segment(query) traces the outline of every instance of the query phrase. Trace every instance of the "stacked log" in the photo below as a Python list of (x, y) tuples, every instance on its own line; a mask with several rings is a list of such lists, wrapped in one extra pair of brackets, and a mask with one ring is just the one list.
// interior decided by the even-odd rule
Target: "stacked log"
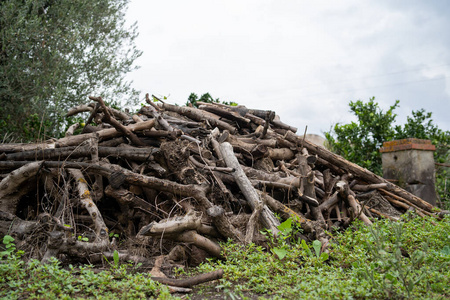
[(290, 218), (303, 229), (302, 238), (320, 240), (327, 243), (329, 229), (346, 229), (356, 218), (369, 225), (378, 218), (399, 219), (400, 215), (408, 211), (414, 211), (421, 216), (434, 214), (433, 206), (369, 171), (296, 134), (297, 128), (284, 124), (274, 112), (216, 103), (198, 103), (199, 107), (182, 107), (169, 104), (153, 96), (153, 100), (147, 97), (148, 104), (132, 115), (106, 107), (101, 97), (91, 97), (92, 103), (73, 108), (67, 115), (90, 112), (81, 133), (73, 134), (79, 125), (71, 126), (65, 137), (32, 144), (0, 144), (0, 234), (13, 234), (23, 247), (28, 243), (31, 256), (46, 260), (51, 256), (76, 258), (93, 257), (100, 252), (106, 254), (117, 248), (126, 259), (142, 260), (143, 253), (137, 256), (121, 249), (116, 239), (138, 241), (148, 249), (146, 254), (155, 257), (183, 245), (189, 250), (201, 249), (211, 256), (221, 257), (220, 240), (232, 239), (236, 243), (265, 242), (259, 231), (266, 229), (277, 237), (279, 223)]

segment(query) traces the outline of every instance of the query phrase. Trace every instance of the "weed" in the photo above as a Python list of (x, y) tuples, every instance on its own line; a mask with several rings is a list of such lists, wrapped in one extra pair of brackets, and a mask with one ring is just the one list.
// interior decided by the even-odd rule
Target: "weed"
[(308, 255), (310, 257), (315, 259), (320, 262), (325, 262), (329, 257), (328, 253), (324, 252), (321, 251), (322, 247), (322, 243), (318, 240), (314, 240), (312, 243), (312, 246), (314, 250), (314, 253), (311, 251), (305, 240), (302, 240), (301, 245), (302, 247)]
[(0, 252), (0, 257), (7, 256), (9, 257), (10, 256), (15, 252), (16, 248), (15, 244), (13, 243), (14, 239), (14, 238), (9, 235), (5, 235), (3, 238), (3, 242), (5, 249), (4, 251)]

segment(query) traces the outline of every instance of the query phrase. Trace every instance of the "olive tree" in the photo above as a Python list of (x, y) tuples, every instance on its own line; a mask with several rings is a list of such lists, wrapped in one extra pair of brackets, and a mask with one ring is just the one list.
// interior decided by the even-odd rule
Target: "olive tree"
[(64, 113), (68, 108), (86, 101), (89, 94), (101, 95), (111, 102), (117, 102), (121, 99), (133, 102), (136, 94), (124, 77), (126, 73), (132, 71), (135, 67), (133, 63), (141, 54), (133, 42), (137, 36), (137, 24), (126, 27), (124, 16), (128, 0), (0, 0), (0, 136), (13, 133), (15, 140), (29, 140), (51, 136), (57, 136), (64, 128)]

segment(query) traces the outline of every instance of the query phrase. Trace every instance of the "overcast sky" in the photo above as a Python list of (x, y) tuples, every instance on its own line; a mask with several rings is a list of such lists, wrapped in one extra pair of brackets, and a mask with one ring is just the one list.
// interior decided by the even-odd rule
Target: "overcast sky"
[(140, 33), (136, 45), (145, 53), (135, 62), (142, 67), (129, 75), (134, 87), (142, 92), (141, 99), (147, 93), (168, 97), (170, 103), (184, 104), (192, 91), (200, 95), (207, 92), (219, 100), (233, 101), (251, 108), (274, 110), (284, 122), (299, 128), (299, 134), (308, 126), (308, 132), (321, 134), (337, 122), (347, 123), (355, 119), (349, 111), (348, 101), (367, 100), (374, 96), (384, 111), (400, 99), (400, 107), (396, 109), (398, 123), (403, 123), (412, 110), (424, 109), (433, 113), (433, 121), (442, 129), (450, 131), (450, 1), (391, 1), (387, 0), (365, 1), (240, 0), (215, 1), (211, 0), (165, 1), (131, 0), (126, 18), (131, 22), (137, 21)]

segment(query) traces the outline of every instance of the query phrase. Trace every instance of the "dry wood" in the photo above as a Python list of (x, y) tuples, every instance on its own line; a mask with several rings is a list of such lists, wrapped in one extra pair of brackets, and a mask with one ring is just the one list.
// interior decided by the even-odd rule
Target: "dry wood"
[(238, 123), (242, 126), (248, 126), (251, 121), (251, 120), (244, 117), (239, 114), (239, 113), (232, 111), (226, 109), (218, 106), (213, 103), (206, 103), (198, 101), (197, 104), (200, 104), (199, 109), (207, 111), (226, 118), (230, 120), (234, 121)]
[(255, 231), (257, 227), (260, 222), (260, 218), (261, 212), (263, 208), (263, 203), (260, 204), (254, 209), (247, 224), (247, 226), (244, 240), (245, 244), (249, 244), (253, 242), (253, 238)]
[(373, 208), (369, 208), (370, 212), (374, 213), (384, 218), (394, 221), (398, 221), (400, 219), (397, 217), (393, 217), (386, 214), (382, 213), (379, 211)]
[[(270, 138), (264, 139), (253, 137), (238, 137), (237, 139), (243, 142), (251, 144), (261, 144), (268, 147), (272, 148), (276, 148), (279, 146), (276, 138)], [(280, 146), (280, 148), (283, 148), (283, 146)], [(284, 147), (287, 148), (289, 147)]]
[(175, 139), (180, 136), (181, 136), (182, 132), (179, 130), (170, 131), (162, 130), (146, 130), (142, 132), (143, 135), (147, 137), (159, 138), (166, 137), (170, 139)]
[[(80, 257), (87, 257), (90, 253), (101, 252), (109, 249), (110, 245), (108, 240), (106, 239), (99, 242), (84, 242), (76, 240), (72, 238), (67, 238), (63, 232), (59, 231), (49, 232), (48, 246), (46, 246), (50, 249), (49, 254), (67, 254), (71, 256)], [(49, 259), (48, 255), (43, 258), (43, 262)]]
[(121, 188), (115, 189), (108, 185), (105, 189), (105, 193), (106, 195), (115, 199), (123, 205), (127, 205), (129, 208), (142, 210), (142, 211), (150, 213), (155, 208), (151, 204), (139, 197), (133, 194), (133, 193), (126, 189)]
[[(94, 118), (102, 118), (99, 116), (97, 116), (97, 113), (100, 107), (100, 104), (98, 103), (94, 104), (93, 102), (93, 109), (90, 114), (85, 124), (85, 126), (82, 131), (82, 133), (84, 133), (96, 131), (90, 124)], [(89, 129), (94, 129), (93, 131)]]
[[(234, 156), (233, 148), (230, 143), (226, 142), (220, 144), (220, 150), (227, 166), (234, 169), (234, 171), (232, 174), (235, 180), (248, 202), (253, 211), (262, 204), (261, 200), (242, 169), (235, 155)], [(277, 226), (281, 224), (279, 222), (275, 217), (268, 207), (265, 204), (261, 212), (261, 220), (265, 227), (271, 231), (275, 236), (278, 232)]]
[(420, 210), (420, 213), (431, 216), (433, 215), (429, 212), (419, 207), (413, 203), (409, 202), (408, 200), (401, 197), (395, 194), (384, 189), (380, 188), (379, 190), (385, 194), (394, 198), (410, 206), (410, 207), (414, 207), (419, 213)]
[(108, 240), (108, 230), (101, 214), (93, 200), (86, 181), (81, 171), (77, 169), (68, 169), (69, 174), (72, 176), (76, 183), (77, 191), (78, 189), (79, 200), (81, 204), (88, 212), (91, 217), (95, 227), (96, 241), (103, 241)]
[(221, 255), (222, 250), (219, 244), (203, 236), (198, 234), (194, 229), (190, 231), (186, 231), (177, 235), (167, 236), (167, 238), (173, 239), (180, 242), (192, 244), (206, 251), (215, 257), (222, 258), (222, 253)]
[(33, 221), (29, 221), (18, 218), (15, 214), (9, 213), (5, 211), (0, 211), (0, 235), (5, 235), (10, 234), (8, 235), (23, 237), (32, 234), (39, 226), (39, 220)]
[(221, 228), (222, 234), (232, 239), (233, 241), (242, 243), (244, 241), (244, 237), (242, 233), (233, 226), (228, 218), (225, 214), (225, 210), (219, 206), (212, 206), (206, 211), (208, 216), (210, 216), (218, 229)]
[(221, 129), (228, 130), (233, 133), (237, 132), (237, 129), (231, 125), (225, 122), (220, 120), (220, 117), (214, 114), (205, 111), (201, 111), (193, 108), (187, 107), (183, 107), (172, 105), (163, 102), (162, 106), (164, 109), (176, 112), (182, 115), (184, 115), (196, 121), (205, 121), (205, 120), (209, 122), (211, 126), (215, 127), (219, 127)]
[[(181, 196), (191, 197), (199, 202), (205, 211), (213, 206), (206, 196), (207, 186), (195, 185), (193, 184), (189, 185), (185, 185), (170, 181), (154, 177), (137, 174), (133, 172), (116, 165), (106, 164), (102, 164), (102, 166), (114, 171), (111, 175), (120, 175), (122, 181), (131, 184), (150, 188), (170, 193)], [(217, 217), (216, 221), (220, 222), (221, 226), (216, 226), (219, 232), (226, 237), (235, 238), (235, 236), (229, 234), (235, 231), (235, 230), (227, 220), (223, 220), (226, 218), (225, 214)], [(104, 171), (100, 169), (91, 169), (92, 172), (99, 172), (104, 174)], [(230, 227), (223, 227), (228, 226)]]
[[(254, 110), (241, 106), (233, 107), (216, 103), (199, 103), (201, 108), (173, 106), (164, 102), (158, 106), (147, 98), (150, 106), (141, 108), (141, 114), (132, 116), (106, 107), (100, 98), (92, 98), (98, 102), (73, 109), (70, 113), (91, 111), (82, 134), (70, 136), (73, 126), (66, 137), (33, 144), (0, 144), (0, 233), (6, 233), (9, 228), (25, 243), (31, 239), (34, 231), (47, 238), (34, 247), (45, 253), (43, 260), (62, 254), (68, 254), (65, 258), (86, 257), (99, 261), (98, 257), (110, 255), (119, 245), (108, 240), (108, 228), (124, 238), (136, 239), (140, 244), (159, 256), (155, 263), (154, 272), (158, 270), (158, 264), (170, 259), (163, 252), (177, 244), (193, 244), (192, 250), (205, 254), (201, 249), (213, 256), (221, 257), (221, 250), (216, 241), (229, 238), (238, 243), (261, 242), (258, 233), (260, 223), (277, 235), (279, 221), (274, 216), (273, 211), (283, 220), (290, 218), (299, 223), (308, 239), (319, 239), (326, 249), (329, 237), (325, 232), (333, 227), (346, 228), (354, 218), (360, 218), (368, 225), (373, 219), (383, 217), (395, 219), (403, 212), (413, 209), (420, 215), (433, 215), (430, 205), (370, 172), (353, 164), (323, 148), (310, 143), (292, 132), (298, 129), (281, 122), (273, 111)], [(89, 242), (76, 241), (67, 231), (89, 237)], [(129, 255), (120, 248), (119, 255), (141, 261), (144, 257)], [(2, 211), (5, 205), (12, 205), (8, 212)], [(165, 277), (159, 265), (159, 277)], [(15, 214), (19, 200), (21, 209)], [(68, 173), (78, 180), (69, 180)], [(141, 147), (131, 147), (130, 142)], [(373, 189), (381, 192), (367, 193)], [(32, 166), (29, 172), (23, 171)]]
[[(103, 179), (101, 175), (94, 175), (95, 177), (95, 181), (93, 185), (93, 188), (94, 198), (97, 202), (103, 198), (103, 190), (104, 192), (103, 183)], [(92, 163), (97, 164), (98, 164), (99, 160), (98, 147), (98, 139), (96, 138), (92, 138), (94, 139), (90, 139), (88, 144), (89, 146), (89, 150), (91, 154), (91, 159)]]
[(294, 133), (296, 133), (298, 129), (297, 128), (284, 123), (280, 121), (279, 117), (277, 115), (275, 119), (273, 119), (272, 124), (273, 124), (277, 127), (288, 130)]
[(263, 181), (268, 181), (275, 182), (287, 185), (294, 187), (299, 187), (300, 185), (300, 180), (298, 177), (290, 176), (284, 177), (279, 173), (269, 173), (249, 167), (241, 165), (240, 164), (241, 167), (244, 171), (247, 177), (252, 180), (255, 179)]
[(264, 203), (268, 205), (272, 210), (280, 215), (284, 219), (291, 218), (295, 222), (301, 223), (301, 226), (305, 233), (309, 233), (313, 232), (314, 225), (307, 219), (301, 214), (294, 211), (285, 205), (278, 201), (273, 198), (267, 194), (259, 191), (260, 196)]
[(337, 204), (339, 200), (338, 196), (338, 192), (337, 190), (334, 194), (325, 201), (321, 203), (319, 207), (323, 212), (328, 211), (330, 211), (332, 207), (336, 205)]
[[(318, 203), (315, 196), (314, 181), (314, 173), (311, 169), (307, 162), (307, 157), (301, 154), (297, 154), (297, 159), (299, 163), (298, 171), (297, 172), (302, 175), (301, 181), (304, 189), (303, 193), (299, 188), (299, 195), (314, 199)], [(310, 205), (310, 209), (312, 217), (320, 223), (325, 224), (325, 220), (320, 209), (319, 209), (318, 205)]]
[[(123, 135), (123, 133), (113, 128), (108, 129), (104, 129), (100, 131), (93, 133), (82, 134), (59, 139), (56, 143), (50, 144), (46, 147), (42, 147), (42, 144), (36, 144), (34, 147), (30, 145), (28, 150), (42, 149), (59, 147), (58, 148), (69, 146), (76, 146), (89, 139), (90, 138), (98, 137), (99, 141), (101, 141), (109, 139)], [(132, 132), (148, 129), (152, 128), (156, 121), (152, 119), (144, 122), (131, 124), (125, 127), (127, 131)]]
[(16, 194), (24, 183), (31, 178), (34, 178), (42, 166), (42, 162), (32, 162), (25, 165), (16, 170), (12, 171), (9, 175), (0, 182), (0, 210), (8, 213), (15, 214), (20, 197)]
[[(98, 102), (101, 106), (103, 108), (104, 116), (102, 120), (112, 125), (117, 131), (121, 132), (127, 137), (131, 140), (132, 143), (138, 146), (145, 146), (145, 144), (130, 130), (125, 126), (112, 117), (108, 109), (103, 101), (102, 97), (89, 97), (90, 99)], [(128, 118), (127, 116), (126, 119)]]
[(385, 183), (381, 183), (377, 184), (369, 184), (367, 185), (357, 184), (352, 187), (352, 190), (357, 191), (365, 192), (378, 189), (389, 189), (389, 186)]
[(92, 105), (92, 103), (90, 104), (82, 104), (78, 106), (71, 108), (66, 114), (67, 117), (75, 115), (79, 113), (86, 112), (91, 112), (94, 110), (94, 106), (96, 105)]
[(65, 134), (66, 137), (71, 136), (75, 133), (73, 132), (80, 127), (80, 124), (78, 123), (74, 123), (76, 124), (72, 124), (68, 129)]
[(48, 140), (41, 143), (16, 143), (4, 144), (0, 144), (0, 153), (11, 153), (24, 151), (46, 149), (55, 148), (54, 140)]
[(250, 113), (246, 113), (244, 116), (244, 117), (249, 119), (255, 124), (260, 126), (264, 126), (265, 125), (265, 121), (264, 118), (261, 118)]
[(151, 277), (152, 280), (159, 282), (163, 284), (179, 287), (192, 287), (192, 286), (211, 281), (219, 279), (223, 277), (223, 273), (224, 273), (222, 269), (219, 269), (219, 270), (199, 275), (184, 279), (174, 279), (162, 277)]
[[(365, 181), (372, 184), (385, 183), (393, 193), (407, 200), (428, 212), (432, 212), (433, 206), (427, 202), (393, 184), (381, 177), (353, 163), (346, 160), (342, 157), (333, 153), (325, 148), (320, 147), (305, 140), (304, 143), (304, 147), (313, 154), (317, 154), (321, 158), (327, 161), (331, 164), (346, 171), (346, 172), (351, 173)], [(298, 142), (300, 138), (293, 133), (288, 131), (285, 137), (292, 142)]]
[[(152, 116), (153, 118), (157, 120), (158, 124), (165, 130), (170, 132), (174, 131), (174, 128), (168, 123), (154, 106), (150, 105), (142, 108), (141, 111), (145, 114)], [(152, 103), (149, 97), (149, 96), (148, 92), (145, 97), (146, 97), (146, 102), (150, 104), (152, 104)]]
[(367, 216), (363, 212), (361, 207), (353, 195), (348, 195), (348, 201), (351, 207), (353, 208), (356, 215), (359, 218), (367, 225), (371, 225), (372, 223)]
[[(220, 149), (223, 157), (227, 166), (232, 168), (235, 170), (232, 174), (241, 191), (242, 191), (252, 209), (253, 210), (262, 204), (261, 200), (242, 169), (239, 163), (234, 154), (232, 146), (227, 142), (225, 142), (220, 145)], [(271, 211), (264, 204), (261, 214), (261, 218), (262, 222), (266, 228), (270, 230), (275, 236), (278, 232), (277, 226), (280, 224)]]
[(139, 235), (150, 236), (159, 236), (167, 234), (168, 235), (172, 234), (179, 233), (189, 230), (196, 230), (202, 226), (201, 219), (202, 213), (194, 211), (190, 211), (185, 215), (180, 217), (178, 216), (162, 220), (158, 222), (153, 222), (141, 228)]
[[(87, 144), (82, 146), (74, 146), (59, 148), (39, 150), (33, 150), (6, 154), (3, 159), (7, 161), (32, 160), (61, 160), (74, 159), (91, 155), (91, 149)], [(151, 159), (153, 154), (154, 154), (159, 150), (155, 149), (130, 147), (125, 148), (123, 147), (104, 147), (100, 146), (98, 149), (98, 155), (101, 157), (113, 157), (138, 161), (147, 161)]]

